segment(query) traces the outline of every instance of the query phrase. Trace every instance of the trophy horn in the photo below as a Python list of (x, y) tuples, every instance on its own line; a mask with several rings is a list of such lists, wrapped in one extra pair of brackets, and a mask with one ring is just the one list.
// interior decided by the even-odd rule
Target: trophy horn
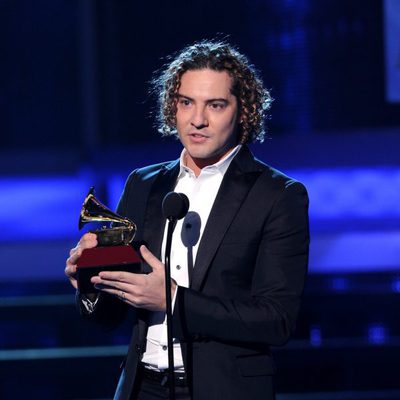
[(119, 215), (108, 208), (97, 199), (94, 194), (94, 187), (91, 187), (88, 194), (84, 200), (80, 213), (79, 222), (79, 230), (86, 224), (92, 222), (99, 222), (116, 223), (120, 225), (109, 228), (103, 227), (101, 230), (91, 231), (97, 235), (98, 242), (100, 246), (105, 246), (125, 244), (129, 244), (133, 239), (137, 229), (135, 224), (130, 220)]

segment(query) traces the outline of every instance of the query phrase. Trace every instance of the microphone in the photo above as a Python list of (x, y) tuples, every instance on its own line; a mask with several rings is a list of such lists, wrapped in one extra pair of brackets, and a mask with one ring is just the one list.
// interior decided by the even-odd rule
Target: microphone
[(189, 209), (189, 199), (185, 194), (181, 193), (173, 192), (169, 192), (164, 198), (162, 204), (162, 209), (164, 217), (170, 221), (176, 221), (185, 217)]
[(167, 329), (168, 359), (169, 400), (175, 400), (175, 388), (174, 369), (173, 346), (172, 308), (171, 289), (171, 271), (170, 262), (172, 239), (174, 229), (178, 220), (184, 218), (188, 212), (189, 208), (189, 199), (184, 193), (168, 192), (164, 198), (162, 204), (162, 211), (163, 215), (168, 221), (164, 261), (165, 259), (165, 287), (166, 307)]

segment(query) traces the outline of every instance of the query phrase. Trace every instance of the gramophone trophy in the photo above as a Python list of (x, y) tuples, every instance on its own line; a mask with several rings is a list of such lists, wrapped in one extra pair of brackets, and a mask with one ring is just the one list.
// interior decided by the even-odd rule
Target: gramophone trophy
[(112, 224), (112, 226), (103, 226), (100, 230), (89, 231), (96, 234), (98, 243), (97, 247), (84, 250), (77, 263), (77, 274), (78, 288), (81, 293), (87, 294), (97, 292), (90, 280), (92, 276), (96, 275), (101, 271), (126, 271), (136, 273), (140, 273), (140, 257), (130, 244), (135, 236), (136, 230), (136, 225), (128, 219), (120, 216), (109, 209), (98, 200), (94, 195), (94, 188), (92, 187), (85, 199), (81, 209), (79, 220), (79, 230), (86, 224), (92, 222), (100, 222)]

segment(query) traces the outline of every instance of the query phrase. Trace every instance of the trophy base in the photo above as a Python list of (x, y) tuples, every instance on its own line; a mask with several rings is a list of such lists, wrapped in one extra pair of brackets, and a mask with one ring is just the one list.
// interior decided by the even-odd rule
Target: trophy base
[(89, 249), (85, 249), (82, 254), (77, 263), (77, 274), (78, 290), (83, 294), (89, 294), (98, 292), (91, 281), (91, 278), (102, 271), (124, 271), (134, 273), (142, 273), (141, 268), (141, 259), (134, 249), (129, 245), (122, 245), (118, 246), (113, 246), (97, 247)]

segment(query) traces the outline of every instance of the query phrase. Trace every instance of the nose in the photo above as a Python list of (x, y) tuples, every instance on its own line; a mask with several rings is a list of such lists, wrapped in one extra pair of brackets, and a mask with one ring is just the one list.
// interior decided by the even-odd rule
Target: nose
[(201, 129), (208, 126), (208, 120), (206, 111), (204, 107), (195, 107), (191, 118), (191, 125), (195, 127), (197, 129)]

